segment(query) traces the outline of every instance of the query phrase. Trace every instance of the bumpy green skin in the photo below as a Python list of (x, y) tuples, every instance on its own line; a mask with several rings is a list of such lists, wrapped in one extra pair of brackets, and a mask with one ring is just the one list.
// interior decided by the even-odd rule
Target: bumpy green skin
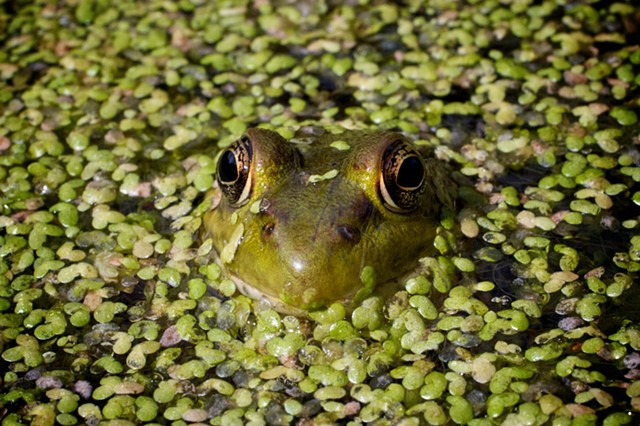
[[(232, 239), (232, 235), (240, 226), (245, 228), (233, 257), (222, 262), (243, 292), (253, 297), (266, 297), (280, 311), (297, 313), (338, 301), (349, 305), (363, 285), (360, 277), (363, 267), (374, 268), (377, 283), (387, 283), (415, 268), (419, 258), (431, 250), (442, 207), (452, 207), (456, 188), (442, 164), (433, 158), (425, 158), (427, 191), (423, 194), (415, 211), (401, 214), (389, 211), (381, 200), (379, 184), (382, 153), (391, 141), (407, 138), (398, 133), (349, 131), (339, 134), (330, 134), (318, 129), (315, 135), (296, 136), (289, 142), (274, 132), (261, 129), (250, 129), (247, 134), (254, 142), (253, 186), (249, 201), (239, 208), (234, 208), (221, 196), (219, 188), (214, 188), (208, 196), (219, 201), (204, 217), (205, 237), (211, 237), (217, 253), (221, 253)], [(337, 176), (312, 183), (308, 180), (311, 176), (323, 175), (332, 170), (338, 170)], [(343, 144), (335, 141), (344, 141), (351, 147), (345, 150)], [(254, 214), (257, 200), (260, 206), (259, 212)], [(358, 299), (367, 292), (360, 291)]]

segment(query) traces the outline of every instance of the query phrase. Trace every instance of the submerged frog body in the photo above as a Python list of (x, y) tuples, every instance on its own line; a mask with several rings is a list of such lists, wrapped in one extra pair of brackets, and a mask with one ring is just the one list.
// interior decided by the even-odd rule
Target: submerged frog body
[(347, 304), (370, 295), (375, 283), (388, 283), (415, 268), (419, 258), (431, 251), (442, 208), (453, 204), (455, 186), (442, 165), (434, 158), (425, 158), (411, 142), (401, 134), (389, 132), (349, 131), (334, 135), (317, 129), (315, 134), (298, 135), (289, 142), (273, 131), (254, 128), (222, 152), (218, 162), (216, 184), (210, 194), (213, 207), (204, 217), (205, 236), (211, 238), (220, 263), (231, 275), (241, 291), (254, 298), (266, 298), (278, 311), (297, 314), (337, 301)]

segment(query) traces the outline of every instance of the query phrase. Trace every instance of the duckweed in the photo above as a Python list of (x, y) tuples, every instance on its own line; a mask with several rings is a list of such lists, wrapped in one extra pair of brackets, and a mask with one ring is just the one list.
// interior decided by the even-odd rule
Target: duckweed
[[(3, 49), (0, 53), (0, 200), (0, 324), (4, 341), (0, 355), (6, 365), (0, 395), (4, 424), (153, 423), (270, 424), (310, 423), (485, 424), (636, 424), (639, 393), (634, 381), (640, 361), (635, 282), (640, 271), (638, 132), (637, 76), (640, 54), (630, 22), (638, 21), (638, 8), (630, 4), (505, 4), (487, 1), (451, 4), (376, 4), (366, 1), (332, 8), (320, 1), (302, 11), (277, 1), (268, 7), (206, 3), (127, 2), (119, 6), (85, 2), (57, 7), (35, 0), (1, 13)], [(337, 303), (303, 318), (286, 317), (238, 293), (234, 282), (215, 261), (210, 240), (200, 238), (201, 217), (212, 202), (204, 195), (214, 182), (216, 153), (249, 127), (264, 125), (290, 135), (303, 126), (400, 129), (449, 163), (460, 188), (458, 215), (444, 217), (432, 250), (407, 279), (378, 293), (376, 264), (362, 265), (362, 288), (352, 311)], [(220, 257), (222, 266), (233, 258), (245, 231), (237, 219), (234, 234)], [(340, 171), (332, 170), (308, 180), (334, 179)], [(332, 150), (350, 149), (342, 140)]]

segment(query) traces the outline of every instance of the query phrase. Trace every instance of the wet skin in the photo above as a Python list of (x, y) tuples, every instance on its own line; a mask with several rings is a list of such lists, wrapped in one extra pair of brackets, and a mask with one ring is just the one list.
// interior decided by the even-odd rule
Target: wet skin
[(278, 311), (297, 314), (338, 301), (349, 305), (358, 302), (371, 293), (374, 283), (385, 284), (416, 268), (418, 259), (433, 250), (433, 242), (443, 206), (452, 207), (456, 189), (443, 165), (435, 158), (423, 156), (410, 140), (399, 133), (352, 131), (334, 135), (317, 128), (313, 133), (297, 134), (290, 142), (270, 130), (253, 128), (222, 152), (218, 161), (216, 184), (208, 195), (212, 201), (212, 209), (204, 216), (204, 237), (211, 238), (220, 263), (230, 274), (242, 292), (252, 297), (267, 299)]

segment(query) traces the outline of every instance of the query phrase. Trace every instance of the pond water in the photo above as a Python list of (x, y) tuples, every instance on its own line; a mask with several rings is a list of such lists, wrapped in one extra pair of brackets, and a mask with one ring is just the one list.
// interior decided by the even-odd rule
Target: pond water
[[(177, 1), (111, 2), (96, 0), (76, 2), (0, 2), (0, 417), (2, 425), (147, 424), (323, 424), (618, 425), (638, 423), (640, 404), (640, 124), (640, 9), (628, 3), (507, 0), (404, 2)], [(396, 130), (433, 149), (461, 184), (457, 215), (445, 218), (434, 243), (436, 255), (421, 259), (418, 274), (388, 298), (369, 297), (351, 313), (338, 303), (303, 318), (283, 315), (244, 296), (212, 260), (211, 242), (201, 238), (202, 217), (209, 207), (204, 195), (214, 182), (216, 153), (256, 125), (274, 129), (287, 138), (303, 127)]]

